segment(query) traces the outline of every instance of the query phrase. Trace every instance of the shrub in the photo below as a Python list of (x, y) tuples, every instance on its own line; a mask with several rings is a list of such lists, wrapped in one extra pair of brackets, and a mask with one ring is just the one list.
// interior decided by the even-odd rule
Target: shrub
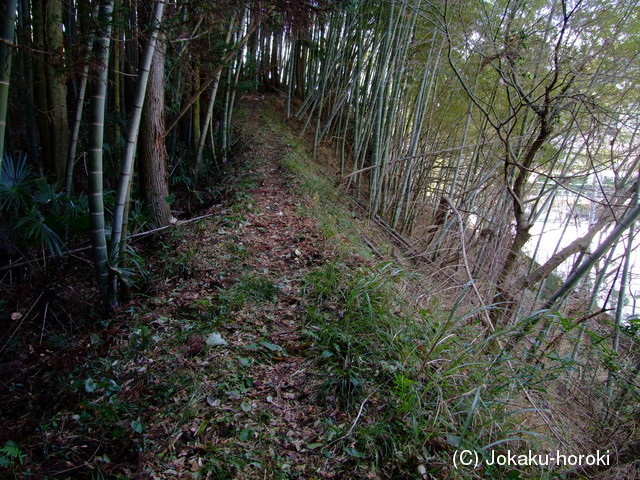
[(87, 197), (69, 198), (59, 191), (55, 183), (49, 183), (46, 178), (35, 173), (27, 162), (26, 155), (21, 155), (16, 158), (6, 157), (2, 163), (2, 169), (0, 173), (0, 229), (4, 230), (4, 236), (17, 247), (29, 246), (47, 249), (52, 255), (61, 256), (65, 243), (63, 239), (68, 237), (69, 232), (81, 229), (87, 222), (88, 204)]

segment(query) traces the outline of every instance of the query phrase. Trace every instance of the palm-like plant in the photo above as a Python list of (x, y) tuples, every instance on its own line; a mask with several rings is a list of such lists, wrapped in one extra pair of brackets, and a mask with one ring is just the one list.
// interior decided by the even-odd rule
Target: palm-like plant
[(7, 157), (3, 163), (0, 172), (0, 212), (4, 215), (9, 215), (13, 212), (17, 212), (21, 207), (27, 203), (29, 195), (29, 189), (33, 183), (34, 179), (33, 172), (26, 160), (26, 155), (22, 155), (15, 159), (11, 157)]
[(27, 156), (23, 155), (16, 158), (6, 157), (0, 175), (0, 223), (9, 233), (8, 238), (21, 246), (39, 246), (55, 256), (62, 256), (64, 245), (61, 235), (71, 218), (77, 218), (88, 211), (86, 198), (73, 199), (65, 197), (64, 193), (60, 192), (56, 184), (48, 183), (46, 178), (38, 176), (27, 162)]

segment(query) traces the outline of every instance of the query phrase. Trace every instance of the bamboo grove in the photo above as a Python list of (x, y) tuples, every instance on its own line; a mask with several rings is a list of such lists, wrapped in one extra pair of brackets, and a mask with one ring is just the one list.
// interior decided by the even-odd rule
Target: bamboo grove
[[(364, 3), (331, 19), (328, 26), (314, 29), (312, 45), (326, 54), (318, 58), (310, 49), (303, 103), (292, 115), (314, 126), (316, 145), (324, 138), (332, 140), (341, 153), (340, 174), (347, 188), (368, 205), (370, 213), (384, 218), (391, 227), (414, 238), (415, 253), (443, 269), (460, 264), (461, 242), (471, 247), (468, 257), (472, 277), (485, 279), (487, 298), (512, 307), (516, 296), (548, 278), (563, 263), (587, 252), (600, 233), (625, 219), (627, 227), (638, 216), (633, 206), (637, 182), (637, 40), (636, 36), (638, 8), (634, 2), (619, 4), (615, 14), (597, 2), (555, 2), (513, 2), (486, 4), (408, 2)], [(520, 266), (525, 244), (532, 238), (532, 227), (553, 212), (554, 202), (567, 191), (577, 193), (569, 209), (574, 215), (581, 208), (593, 209), (587, 233), (555, 251), (543, 265)], [(288, 96), (303, 83), (292, 74)], [(293, 73), (300, 55), (291, 55)], [(458, 222), (463, 224), (463, 239), (458, 234)], [(599, 259), (590, 257), (589, 268)], [(613, 248), (613, 238), (604, 243)]]
[(69, 237), (84, 232), (90, 236), (98, 286), (103, 302), (110, 310), (118, 305), (118, 284), (127, 278), (127, 241), (132, 215), (142, 221), (133, 227), (168, 225), (176, 221), (171, 211), (171, 185), (193, 190), (196, 183), (205, 184), (211, 172), (222, 169), (229, 156), (233, 141), (229, 126), (238, 92), (277, 85), (278, 69), (265, 66), (277, 52), (278, 44), (270, 39), (273, 31), (285, 32), (306, 28), (314, 15), (327, 7), (319, 4), (294, 6), (286, 2), (253, 2), (250, 7), (238, 2), (152, 2), (117, 0), (91, 2), (20, 0), (3, 3), (1, 56), (3, 65), (0, 94), (4, 156), (2, 174), (3, 243), (9, 242), (7, 257), (18, 257), (21, 243), (26, 239), (42, 247), (42, 253), (62, 256)]
[[(635, 227), (639, 214), (639, 145), (638, 64), (640, 7), (637, 2), (564, 1), (532, 2), (435, 2), (391, 1), (352, 4), (289, 45), (286, 114), (301, 121), (303, 131), (313, 131), (315, 149), (326, 141), (340, 153), (338, 171), (343, 188), (368, 209), (369, 215), (404, 237), (411, 256), (426, 265), (426, 285), (454, 284), (475, 304), (486, 335), (507, 331), (508, 339), (496, 345), (505, 352), (527, 350), (526, 359), (551, 354), (583, 366), (596, 364), (588, 339), (601, 345), (615, 364), (593, 370), (608, 377), (606, 399), (619, 412), (640, 373), (638, 358), (634, 283)], [(614, 376), (625, 385), (614, 394)], [(581, 225), (573, 234), (566, 233), (571, 225)]]
[[(430, 263), (433, 269), (479, 285), (485, 305), (492, 304), (492, 326), (504, 325), (542, 307), (551, 308), (579, 287), (588, 290), (593, 285), (586, 272), (609, 276), (612, 268), (626, 270), (620, 261), (633, 250), (632, 227), (637, 216), (638, 126), (637, 3), (619, 1), (614, 11), (601, 2), (443, 2), (386, 2), (364, 2), (336, 14), (290, 45), (287, 111), (315, 133), (315, 145), (329, 140), (340, 153), (339, 173), (346, 189), (391, 227), (411, 239), (412, 253)], [(583, 221), (589, 227), (569, 241), (560, 238), (542, 263), (536, 262), (536, 251), (547, 241), (544, 227), (563, 201), (566, 218)], [(566, 284), (544, 286), (562, 264), (573, 264)], [(623, 293), (630, 277), (621, 275), (607, 287)], [(615, 249), (624, 233), (627, 254)], [(299, 108), (291, 108), (298, 95), (303, 100)], [(591, 297), (602, 294), (600, 282)]]
[[(532, 356), (555, 342), (570, 340), (568, 357), (574, 360), (590, 355), (583, 343), (597, 314), (610, 311), (606, 338), (624, 383), (637, 386), (639, 367), (632, 312), (636, 221), (640, 215), (639, 151), (640, 9), (636, 0), (517, 0), (481, 1), (368, 0), (336, 2), (134, 1), (13, 0), (3, 3), (0, 54), (0, 136), (3, 154), (2, 219), (53, 253), (62, 253), (70, 221), (57, 228), (44, 212), (20, 206), (25, 197), (19, 190), (39, 175), (36, 187), (49, 206), (63, 198), (67, 218), (85, 207), (89, 220), (82, 231), (90, 236), (98, 286), (106, 307), (117, 307), (119, 283), (128, 276), (130, 223), (143, 205), (156, 228), (176, 221), (170, 203), (173, 188), (194, 188), (229, 160), (235, 142), (230, 128), (235, 104), (243, 92), (256, 90), (280, 95), (288, 120), (299, 123), (301, 134), (311, 136), (318, 156), (326, 144), (338, 151), (340, 187), (366, 208), (368, 214), (408, 241), (410, 256), (429, 267), (429, 281), (455, 287), (481, 310), (486, 335), (506, 327), (513, 333), (504, 350), (528, 347)], [(631, 392), (631, 387), (610, 391), (610, 404), (620, 406)], [(579, 222), (584, 228), (571, 237), (566, 229)]]

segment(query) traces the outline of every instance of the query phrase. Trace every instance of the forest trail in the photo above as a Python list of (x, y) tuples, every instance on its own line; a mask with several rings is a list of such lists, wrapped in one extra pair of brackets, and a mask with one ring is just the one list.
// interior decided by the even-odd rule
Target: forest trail
[[(398, 456), (399, 451), (415, 452), (402, 408), (392, 392), (400, 369), (408, 365), (406, 351), (415, 352), (416, 337), (397, 337), (406, 325), (397, 291), (389, 288), (399, 272), (387, 262), (378, 262), (393, 251), (370, 221), (357, 218), (351, 205), (315, 167), (307, 152), (308, 143), (283, 121), (276, 99), (247, 96), (238, 109), (236, 123), (237, 153), (219, 186), (224, 203), (208, 208), (212, 215), (176, 226), (132, 245), (143, 259), (130, 300), (110, 319), (98, 311), (90, 265), (75, 264), (72, 269), (87, 268), (73, 285), (60, 284), (52, 299), (69, 310), (69, 326), (37, 342), (41, 326), (39, 317), (22, 332), (29, 349), (7, 351), (16, 358), (0, 366), (1, 380), (13, 389), (0, 397), (0, 409), (7, 426), (0, 430), (5, 441), (7, 470), (0, 470), (0, 478), (253, 479), (423, 478), (414, 454)], [(434, 452), (443, 451), (442, 443), (420, 440)]]
[[(203, 278), (198, 275), (173, 291), (180, 291), (180, 304), (163, 313), (168, 319), (192, 309), (195, 304), (213, 320), (210, 332), (200, 325), (187, 339), (178, 366), (193, 372), (203, 386), (197, 388), (199, 401), (194, 403), (194, 396), (183, 398), (180, 393), (171, 400), (177, 404), (187, 402), (192, 418), (176, 430), (173, 419), (148, 427), (157, 447), (148, 451), (141, 469), (154, 472), (154, 478), (191, 478), (199, 472), (210, 474), (206, 478), (303, 478), (335, 478), (331, 464), (335, 462), (320, 453), (329, 425), (344, 421), (346, 414), (319, 395), (318, 361), (308, 351), (312, 342), (303, 331), (307, 322), (303, 296), (305, 274), (329, 260), (331, 255), (316, 221), (300, 212), (306, 209), (304, 198), (295, 193), (294, 176), (282, 167), (282, 159), (289, 148), (265, 120), (264, 103), (256, 97), (247, 99), (246, 115), (239, 127), (245, 149), (237, 160), (250, 168), (241, 173), (252, 186), (241, 195), (242, 207), (231, 205), (231, 211), (221, 211), (198, 236), (189, 238), (192, 259), (213, 259)], [(217, 332), (229, 345), (207, 346), (208, 336)], [(171, 430), (168, 450), (163, 447), (163, 436)], [(247, 466), (234, 472), (233, 464)], [(172, 460), (166, 464), (167, 452)]]

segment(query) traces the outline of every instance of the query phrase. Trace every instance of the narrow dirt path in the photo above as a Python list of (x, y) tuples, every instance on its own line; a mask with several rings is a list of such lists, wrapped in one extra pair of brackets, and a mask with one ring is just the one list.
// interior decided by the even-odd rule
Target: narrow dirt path
[[(150, 434), (156, 446), (145, 455), (142, 468), (153, 473), (152, 478), (190, 478), (197, 474), (209, 478), (335, 478), (330, 461), (321, 452), (329, 426), (346, 420), (346, 415), (320, 395), (322, 380), (318, 374), (317, 360), (307, 355), (312, 342), (305, 336), (306, 310), (302, 300), (305, 274), (329, 260), (331, 254), (315, 221), (299, 212), (305, 210), (305, 199), (293, 192), (294, 177), (279, 165), (288, 148), (266, 124), (257, 101), (255, 108), (248, 108), (241, 134), (250, 136), (244, 156), (257, 182), (236, 212), (222, 211), (219, 219), (187, 238), (177, 248), (178, 253), (188, 245), (198, 244), (191, 256), (197, 262), (213, 262), (193, 279), (172, 286), (177, 298), (171, 307), (162, 309), (164, 318), (184, 317), (202, 304), (215, 313), (212, 324), (228, 345), (222, 347), (206, 345), (207, 327), (200, 326), (187, 334), (186, 346), (180, 351), (179, 368), (192, 369), (194, 383), (201, 382), (201, 387), (189, 386), (172, 398), (173, 402), (191, 409), (188, 421), (176, 428), (174, 415), (161, 406), (150, 419)], [(171, 438), (168, 448), (160, 446), (167, 435)], [(156, 422), (153, 418), (163, 418), (164, 410), (168, 415), (165, 421)], [(176, 335), (168, 330), (167, 337)]]

